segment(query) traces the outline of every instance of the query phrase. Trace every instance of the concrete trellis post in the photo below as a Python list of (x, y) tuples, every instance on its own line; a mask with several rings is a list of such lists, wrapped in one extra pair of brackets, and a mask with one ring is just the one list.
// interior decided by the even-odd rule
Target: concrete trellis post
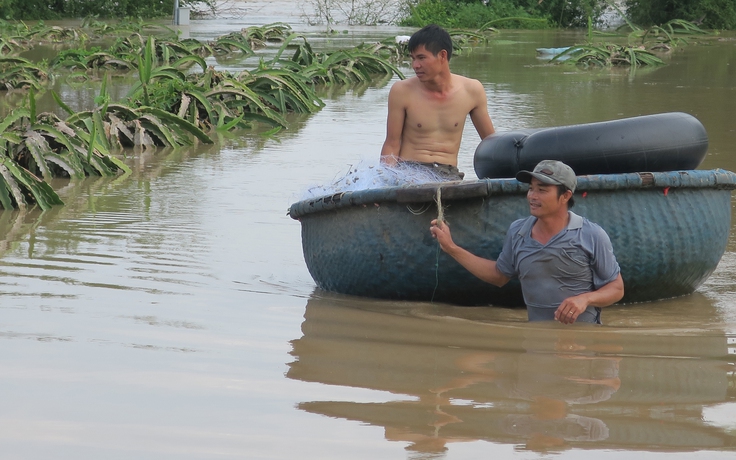
[(174, 0), (173, 22), (174, 25), (180, 25), (179, 14), (179, 0)]

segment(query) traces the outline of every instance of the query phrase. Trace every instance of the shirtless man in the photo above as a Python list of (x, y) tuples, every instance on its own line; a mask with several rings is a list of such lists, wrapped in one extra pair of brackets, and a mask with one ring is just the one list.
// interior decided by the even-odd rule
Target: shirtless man
[(452, 55), (452, 42), (448, 33), (437, 25), (428, 25), (412, 35), (408, 44), (415, 76), (395, 83), (390, 91), (388, 102), (387, 133), (381, 153), (381, 161), (385, 164), (394, 165), (401, 161), (417, 163), (432, 168), (449, 180), (460, 180), (464, 175), (457, 170), (457, 160), (464, 126), (468, 113), (481, 139), (496, 132), (487, 110), (487, 100), (484, 88), (479, 81), (450, 73), (449, 62)]

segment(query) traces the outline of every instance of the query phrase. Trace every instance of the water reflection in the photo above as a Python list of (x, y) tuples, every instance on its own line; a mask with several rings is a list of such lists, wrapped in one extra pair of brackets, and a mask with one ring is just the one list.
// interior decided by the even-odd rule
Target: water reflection
[(455, 314), (448, 314), (447, 307), (416, 303), (372, 302), (318, 293), (307, 302), (301, 338), (292, 341), (293, 362), (289, 364), (288, 378), (304, 381), (384, 391), (397, 395), (398, 399), (380, 403), (344, 401), (304, 401), (297, 406), (303, 411), (384, 427), (386, 440), (407, 442), (407, 450), (435, 455), (447, 451), (449, 443), (480, 440), (513, 445), (518, 449), (545, 452), (578, 448), (685, 451), (736, 446), (735, 434), (703, 422), (703, 409), (735, 399), (733, 365), (727, 361), (729, 336), (717, 329), (691, 336), (684, 330), (634, 330), (606, 327), (564, 327), (553, 324), (530, 324), (519, 321), (497, 320), (506, 316), (512, 320), (519, 311), (501, 310), (496, 317), (474, 309), (454, 309)]
[[(599, 457), (643, 458), (641, 451), (690, 451), (700, 449), (734, 450), (736, 323), (736, 238), (731, 238), (725, 257), (712, 277), (692, 296), (641, 305), (606, 308), (603, 329), (561, 328), (527, 324), (524, 311), (376, 301), (315, 294), (308, 302), (300, 335), (304, 299), (315, 289), (301, 255), (299, 225), (284, 214), (296, 195), (311, 185), (323, 184), (365, 158), (376, 161), (385, 133), (386, 101), (391, 82), (371, 86), (335, 87), (323, 94), (328, 105), (317, 114), (290, 118), (290, 126), (271, 140), (249, 131), (220, 136), (215, 147), (125, 153), (133, 174), (124, 177), (54, 182), (66, 205), (46, 213), (9, 211), (0, 214), (0, 279), (3, 320), (3, 384), (7, 409), (1, 418), (5, 457), (104, 457), (169, 458), (397, 458), (391, 454), (406, 444), (417, 457), (441, 456), (460, 443), (457, 457), (478, 458), (515, 448), (580, 456), (574, 449), (601, 449)], [(482, 80), (488, 93), (490, 110), (500, 130), (589, 122), (664, 111), (694, 110), (708, 130), (712, 148), (703, 168), (735, 169), (733, 107), (734, 42), (683, 48), (669, 66), (646, 73), (590, 73), (537, 63), (535, 47), (569, 45), (572, 34), (558, 31), (504, 32), (500, 39), (452, 61), (455, 72)], [(54, 87), (78, 107), (87, 107), (100, 90), (97, 77), (79, 87), (60, 77)], [(253, 24), (258, 15), (239, 21), (194, 21), (191, 36), (208, 39)], [(394, 33), (392, 29), (376, 28), (357, 34), (315, 38), (314, 49), (343, 47)], [(468, 122), (459, 165), (470, 175), (477, 136)], [(373, 442), (375, 432), (345, 419), (383, 428), (383, 438), (399, 442)], [(39, 112), (54, 108), (49, 91), (38, 95)], [(125, 81), (116, 79), (108, 89), (125, 95)], [(7, 96), (17, 103), (28, 94), (19, 92)], [(284, 378), (285, 361), (292, 361)]]

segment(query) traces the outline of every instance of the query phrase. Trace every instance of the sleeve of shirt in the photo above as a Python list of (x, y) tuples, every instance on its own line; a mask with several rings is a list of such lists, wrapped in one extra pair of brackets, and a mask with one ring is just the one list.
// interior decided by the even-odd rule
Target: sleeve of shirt
[(513, 236), (517, 234), (520, 227), (519, 223), (524, 220), (516, 221), (511, 224), (507, 232), (501, 252), (496, 262), (497, 269), (505, 276), (512, 278), (516, 276), (516, 259), (513, 248)]
[(613, 251), (613, 248), (609, 237), (605, 231), (601, 227), (596, 224), (590, 223), (593, 228), (592, 234), (594, 251), (592, 263), (594, 289), (598, 289), (615, 280), (620, 272), (620, 268)]

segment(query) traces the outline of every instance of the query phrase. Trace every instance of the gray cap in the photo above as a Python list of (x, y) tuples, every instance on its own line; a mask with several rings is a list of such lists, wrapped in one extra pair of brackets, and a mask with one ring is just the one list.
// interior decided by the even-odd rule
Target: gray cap
[(517, 173), (516, 178), (519, 182), (530, 183), (533, 177), (544, 183), (554, 185), (562, 185), (574, 192), (577, 184), (577, 178), (573, 170), (567, 165), (559, 161), (553, 160), (543, 160), (537, 164), (532, 172), (524, 170)]

